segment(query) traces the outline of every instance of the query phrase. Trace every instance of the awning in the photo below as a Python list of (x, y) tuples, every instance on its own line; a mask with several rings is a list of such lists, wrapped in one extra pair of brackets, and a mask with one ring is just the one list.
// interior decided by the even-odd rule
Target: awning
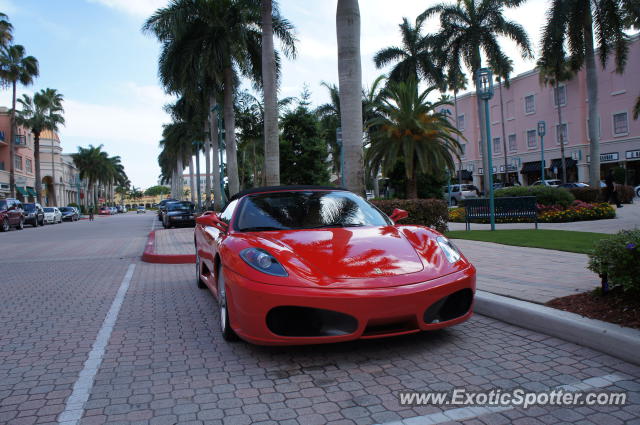
[[(553, 159), (551, 163), (551, 169), (556, 168), (561, 169), (562, 167), (562, 163), (561, 158), (557, 158), (559, 159)], [(565, 163), (567, 168), (569, 168), (576, 167), (577, 163), (577, 161), (571, 158), (565, 158)]]
[(532, 162), (527, 162), (523, 163), (522, 168), (520, 172), (524, 174), (524, 173), (541, 172), (541, 161), (534, 161)]
[(29, 195), (35, 197), (37, 196), (37, 193), (34, 188), (30, 187), (26, 187), (26, 189)]
[(16, 188), (17, 192), (25, 196), (29, 196), (29, 195), (24, 187), (22, 187), (16, 186)]

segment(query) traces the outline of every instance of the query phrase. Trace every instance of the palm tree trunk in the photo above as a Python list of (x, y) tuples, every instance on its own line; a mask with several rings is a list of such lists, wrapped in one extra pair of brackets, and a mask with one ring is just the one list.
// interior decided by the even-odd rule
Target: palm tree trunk
[[(277, 84), (275, 55), (273, 41), (272, 14), (272, 0), (261, 0), (262, 28), (262, 71), (264, 102), (264, 126), (265, 148), (264, 156), (265, 166), (266, 184), (269, 186), (276, 186), (280, 184), (279, 144), (278, 121)], [(254, 173), (254, 184), (257, 177)]]
[(336, 15), (336, 22), (338, 53), (338, 61), (341, 121), (344, 155), (344, 162), (350, 166), (344, 170), (346, 188), (361, 195), (365, 195), (364, 184), (363, 143), (362, 94), (362, 76), (360, 46), (360, 14), (358, 0), (338, 0)]
[(502, 91), (503, 82), (501, 78), (499, 81), (500, 103), (501, 120), (502, 134), (503, 147), (504, 161), (504, 165), (503, 184), (506, 185), (507, 181), (508, 172), (507, 153), (506, 133), (505, 126), (504, 113), (503, 90)]
[(378, 178), (379, 168), (377, 165), (372, 168), (372, 179), (374, 195), (375, 198), (379, 198), (380, 196), (379, 183)]
[(35, 173), (35, 189), (37, 193), (36, 199), (38, 204), (42, 204), (41, 187), (41, 179), (40, 156), (40, 133), (36, 133), (38, 134), (34, 134), (34, 151)]
[[(488, 163), (486, 133), (486, 120), (483, 102), (485, 102), (478, 96), (476, 96), (481, 136), (480, 139), (480, 152), (484, 171), (483, 176), (483, 191), (488, 196), (490, 183), (489, 184), (490, 174), (488, 173), (492, 173), (492, 170), (488, 170)], [(476, 93), (478, 88), (477, 85), (477, 80), (475, 77), (476, 73), (474, 71), (474, 83), (476, 87)]]
[(586, 73), (588, 108), (588, 130), (590, 141), (590, 152), (589, 179), (591, 187), (600, 187), (600, 153), (599, 136), (597, 131), (598, 125), (598, 86), (593, 39), (592, 19), (591, 10), (587, 11), (587, 17), (584, 27), (585, 50)]
[(190, 198), (192, 203), (195, 203), (195, 189), (196, 191), (195, 180), (193, 162), (193, 155), (190, 155), (189, 160), (189, 164), (190, 186)]
[(178, 188), (177, 186), (178, 193), (178, 197), (175, 199), (182, 200), (184, 195), (184, 190), (183, 175), (184, 171), (183, 158), (182, 149), (180, 149), (178, 156), (177, 164), (178, 176)]
[(562, 183), (567, 183), (567, 172), (566, 167), (564, 139), (564, 134), (562, 130), (562, 111), (561, 106), (559, 102), (559, 95), (558, 97), (559, 89), (559, 84), (557, 78), (555, 80), (556, 83), (554, 89), (555, 90), (554, 97), (558, 98), (557, 104), (558, 116), (558, 127), (560, 130), (559, 136), (560, 142), (561, 159), (562, 175)]
[(52, 131), (51, 148), (51, 152), (52, 182), (52, 205), (57, 205), (56, 183), (55, 171), (54, 154), (55, 147), (54, 146), (53, 132)]
[(417, 172), (415, 166), (414, 168), (411, 177), (407, 178), (406, 185), (407, 199), (416, 199), (418, 198), (417, 187)]
[(219, 149), (219, 135), (218, 120), (219, 108), (217, 108), (217, 112), (213, 111), (217, 104), (215, 96), (210, 96), (209, 100), (210, 110), (210, 118), (209, 122), (210, 126), (212, 154), (212, 168), (213, 176), (214, 210), (220, 211), (222, 207), (222, 198), (220, 172)]
[[(205, 174), (206, 178), (205, 185), (205, 204), (208, 209), (211, 202), (211, 145), (211, 141), (212, 133), (207, 141), (206, 136), (205, 137), (204, 149), (205, 157)], [(209, 131), (209, 125), (208, 120), (205, 120), (204, 126), (205, 136)]]
[(234, 99), (234, 73), (230, 64), (224, 69), (224, 117), (226, 153), (227, 168), (227, 175), (229, 182), (229, 197), (239, 192), (239, 180), (237, 160), (237, 149), (235, 137), (235, 122)]
[[(458, 115), (457, 93), (457, 89), (458, 88), (454, 89), (454, 103), (455, 119), (454, 121), (455, 127), (458, 131), (459, 130), (458, 125), (459, 125), (458, 120)], [(458, 181), (459, 184), (462, 184), (462, 161), (460, 156), (459, 160)], [(457, 133), (456, 138), (459, 144), (460, 138), (460, 137)], [(462, 152), (461, 155), (462, 157)]]
[(14, 141), (17, 128), (16, 127), (15, 117), (16, 99), (16, 81), (12, 81), (12, 104), (10, 129), (9, 146), (10, 158), (9, 162), (10, 178), (10, 193), (12, 198), (15, 198), (16, 194), (15, 173), (15, 152)]

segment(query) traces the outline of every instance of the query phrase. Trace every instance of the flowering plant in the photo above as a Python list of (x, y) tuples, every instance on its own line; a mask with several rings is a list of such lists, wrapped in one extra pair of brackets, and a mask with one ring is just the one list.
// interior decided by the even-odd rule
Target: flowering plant
[(635, 295), (640, 296), (640, 251), (638, 247), (640, 244), (640, 229), (633, 230), (624, 230), (613, 236), (599, 241), (594, 248), (594, 252), (589, 255), (589, 264), (588, 268), (601, 276), (606, 275), (610, 282), (617, 285), (621, 285), (625, 291), (629, 291)]

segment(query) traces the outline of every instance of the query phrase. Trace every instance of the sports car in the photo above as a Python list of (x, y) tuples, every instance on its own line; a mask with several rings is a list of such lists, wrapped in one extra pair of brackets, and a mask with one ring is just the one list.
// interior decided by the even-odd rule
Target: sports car
[(385, 337), (438, 329), (461, 323), (471, 317), (476, 277), (475, 269), (446, 237), (429, 227), (395, 224), (409, 214), (397, 208), (390, 217), (359, 196), (342, 188), (317, 186), (279, 186), (250, 189), (234, 195), (220, 213), (208, 212), (197, 218), (194, 234), (196, 253), (196, 283), (201, 288), (210, 290), (216, 298), (222, 336), (227, 340), (241, 339), (259, 345), (303, 345)]

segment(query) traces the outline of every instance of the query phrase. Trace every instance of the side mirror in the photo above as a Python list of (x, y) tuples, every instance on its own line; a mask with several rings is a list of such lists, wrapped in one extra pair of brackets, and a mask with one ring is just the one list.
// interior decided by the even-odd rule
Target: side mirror
[(196, 223), (197, 223), (203, 226), (210, 226), (215, 227), (224, 232), (226, 232), (228, 228), (228, 224), (219, 218), (215, 212), (207, 211), (202, 215), (196, 218)]
[(410, 215), (407, 211), (400, 209), (395, 208), (389, 218), (395, 223), (396, 223), (401, 220), (406, 218)]

